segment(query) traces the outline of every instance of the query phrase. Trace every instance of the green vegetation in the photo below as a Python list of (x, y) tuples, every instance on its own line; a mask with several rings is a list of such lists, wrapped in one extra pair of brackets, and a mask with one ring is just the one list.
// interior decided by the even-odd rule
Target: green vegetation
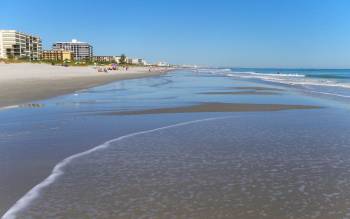
[(0, 59), (1, 62), (10, 63), (40, 63), (40, 61), (38, 60), (31, 60), (31, 58), (29, 57), (16, 57), (12, 55), (8, 55), (8, 58), (6, 59)]
[(9, 59), (4, 59), (0, 60), (2, 62), (10, 64), (11, 63), (36, 63), (40, 64), (40, 63), (53, 65), (72, 66), (85, 66), (94, 65), (95, 63), (96, 62), (88, 61), (72, 61), (66, 60), (62, 61), (58, 60), (30, 60), (30, 58), (7, 58)]
[(119, 61), (121, 65), (126, 65), (127, 63), (127, 62), (125, 54), (122, 54), (119, 60)]
[(110, 62), (106, 61), (93, 61), (89, 59), (78, 61), (71, 61), (67, 59), (62, 61), (60, 60), (32, 60), (29, 58), (25, 57), (19, 58), (11, 57), (7, 59), (4, 59), (0, 60), (0, 62), (11, 63), (41, 63), (53, 65), (64, 66), (105, 66), (113, 64), (117, 64), (120, 66), (125, 66), (123, 67), (132, 66), (143, 66), (143, 65), (127, 63), (127, 59), (125, 54), (122, 54), (119, 61), (119, 64), (114, 61)]

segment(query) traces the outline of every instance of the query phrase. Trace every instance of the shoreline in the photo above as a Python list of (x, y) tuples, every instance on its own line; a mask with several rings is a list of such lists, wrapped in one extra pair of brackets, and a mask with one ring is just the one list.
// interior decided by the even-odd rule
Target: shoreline
[[(295, 97), (295, 93), (291, 93), (283, 89), (284, 96), (259, 95), (252, 103), (244, 103), (244, 97), (251, 98), (248, 94), (239, 95), (221, 94), (214, 97), (211, 93), (224, 92), (234, 90), (250, 92), (255, 91), (251, 95), (269, 90), (278, 92), (283, 90), (268, 86), (264, 83), (249, 83), (237, 80), (233, 81), (217, 77), (217, 81), (213, 81), (213, 79), (195, 75), (184, 80), (181, 74), (171, 74), (173, 84), (177, 82), (177, 86), (167, 85), (158, 87), (154, 89), (151, 84), (143, 83), (140, 91), (151, 91), (145, 93), (150, 99), (150, 105), (140, 101), (141, 108), (135, 107), (134, 103), (123, 101), (106, 106), (98, 102), (83, 108), (66, 108), (53, 113), (51, 107), (45, 108), (41, 111), (30, 110), (29, 115), (41, 115), (32, 117), (21, 110), (4, 111), (2, 115), (5, 119), (4, 126), (8, 131), (4, 133), (3, 141), (7, 142), (0, 152), (4, 157), (1, 169), (5, 176), (0, 188), (1, 196), (5, 197), (0, 201), (0, 216), (14, 207), (15, 203), (31, 194), (41, 188), (46, 179), (52, 175), (52, 170), (63, 161), (92, 150), (105, 142), (109, 142), (130, 134), (155, 130), (165, 127), (213, 117), (212, 113), (219, 113), (214, 116), (228, 118), (230, 112), (234, 112), (233, 118), (247, 119), (253, 122), (259, 121), (250, 116), (257, 115), (268, 122), (276, 116), (276, 122), (282, 121), (281, 126), (295, 120), (292, 115), (303, 115), (317, 113), (328, 113), (325, 111), (332, 109), (317, 110), (325, 108), (309, 101), (272, 103), (269, 101), (276, 98), (284, 100), (290, 96)], [(180, 98), (172, 100), (170, 106), (168, 101), (161, 101), (162, 96), (182, 95), (187, 93), (193, 98), (185, 101)], [(247, 126), (241, 130), (251, 130), (255, 125), (250, 126), (245, 122), (233, 119), (231, 128)], [(162, 74), (165, 72), (152, 74), (144, 73), (133, 73), (125, 76), (137, 78)], [(28, 118), (28, 122), (17, 124), (22, 115)], [(198, 89), (204, 80), (208, 81), (208, 87)], [(196, 104), (187, 105), (189, 100), (195, 100)], [(206, 102), (202, 102), (203, 95), (207, 95)], [(192, 79), (194, 83), (189, 85), (187, 81)], [(109, 113), (103, 113), (105, 109), (110, 109)], [(182, 89), (188, 89), (183, 93), (178, 92)], [(72, 114), (66, 112), (73, 112), (75, 116), (71, 120)], [(258, 132), (245, 132), (252, 135)], [(155, 100), (150, 97), (156, 98), (155, 105), (151, 103)], [(154, 79), (163, 82), (163, 78)], [(241, 104), (234, 100), (242, 100)], [(129, 82), (132, 87), (135, 83)], [(219, 89), (216, 84), (222, 85)], [(86, 114), (91, 111), (96, 113)], [(98, 94), (93, 98), (99, 98)], [(131, 111), (123, 111), (127, 108)], [(26, 135), (22, 134), (30, 130)], [(110, 74), (113, 78), (117, 76)], [(61, 124), (56, 121), (63, 121)], [(276, 111), (285, 111), (280, 113)], [(257, 124), (266, 124), (258, 122)]]
[(145, 77), (159, 76), (173, 70), (172, 68), (153, 68), (152, 72), (149, 72), (148, 67), (137, 67), (131, 68), (127, 71), (123, 70), (117, 71), (111, 71), (107, 73), (97, 72), (97, 70), (92, 67), (70, 67), (52, 66), (44, 64), (0, 64), (0, 110), (16, 107), (27, 102), (46, 99), (72, 93), (77, 91), (107, 84), (115, 81), (133, 79)]

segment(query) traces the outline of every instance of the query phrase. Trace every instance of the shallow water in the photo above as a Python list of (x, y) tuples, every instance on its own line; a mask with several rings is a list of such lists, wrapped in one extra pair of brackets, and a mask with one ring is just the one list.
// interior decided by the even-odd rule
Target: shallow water
[(279, 113), (247, 114), (228, 118), (194, 123), (143, 134), (113, 142), (106, 148), (76, 159), (63, 168), (65, 174), (47, 188), (43, 189), (39, 197), (20, 216), (29, 216), (36, 218), (202, 218), (344, 218), (350, 211), (350, 137), (350, 120), (318, 112), (277, 112)]
[[(7, 209), (28, 191), (47, 177), (54, 166), (65, 158), (92, 148), (109, 140), (132, 133), (140, 133), (110, 143), (103, 149), (72, 159), (61, 168), (63, 174), (53, 180), (51, 184), (36, 191), (38, 196), (19, 209), (20, 218), (195, 218), (314, 218), (339, 218), (347, 216), (350, 205), (349, 194), (349, 168), (350, 122), (343, 104), (326, 99), (305, 96), (296, 89), (247, 81), (201, 73), (179, 72), (160, 77), (123, 81), (49, 100), (36, 102), (42, 107), (32, 108), (25, 105), (21, 108), (1, 112), (0, 137), (0, 169), (3, 174), (0, 179), (0, 193), (2, 209)], [(223, 113), (192, 113), (159, 115), (115, 116), (99, 116), (97, 113), (193, 105), (204, 102), (299, 104), (326, 106), (322, 109), (275, 112)], [(206, 95), (205, 92), (222, 92), (241, 86), (278, 88), (281, 95)], [(228, 116), (229, 118), (206, 121), (202, 119)], [(178, 123), (182, 124), (162, 129), (146, 131)], [(187, 124), (182, 122), (201, 120)]]

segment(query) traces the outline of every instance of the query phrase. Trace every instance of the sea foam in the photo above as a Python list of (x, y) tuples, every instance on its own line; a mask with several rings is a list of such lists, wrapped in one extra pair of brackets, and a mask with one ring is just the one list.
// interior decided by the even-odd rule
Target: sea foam
[(321, 78), (309, 77), (306, 76), (301, 74), (269, 74), (250, 72), (233, 72), (225, 75), (229, 77), (234, 77), (252, 79), (259, 79), (265, 81), (283, 84), (290, 85), (312, 86), (331, 87), (337, 88), (350, 89), (350, 83), (342, 82), (340, 82), (336, 80), (329, 80), (331, 79), (326, 80)]

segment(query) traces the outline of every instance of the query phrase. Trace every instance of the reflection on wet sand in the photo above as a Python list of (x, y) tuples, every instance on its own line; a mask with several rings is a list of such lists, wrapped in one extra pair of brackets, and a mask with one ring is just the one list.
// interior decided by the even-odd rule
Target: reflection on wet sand
[(281, 93), (266, 91), (259, 92), (255, 91), (241, 91), (237, 92), (206, 92), (200, 93), (198, 94), (211, 95), (280, 95)]
[(232, 87), (229, 89), (242, 90), (248, 90), (263, 91), (283, 91), (283, 89), (278, 88), (268, 87), (252, 86), (238, 86), (236, 87)]
[(107, 113), (104, 115), (132, 115), (155, 114), (178, 113), (185, 113), (206, 112), (244, 112), (267, 111), (279, 111), (283, 110), (304, 109), (316, 109), (321, 107), (316, 106), (304, 105), (295, 105), (273, 104), (255, 104), (233, 103), (203, 103), (198, 105), (178, 107), (168, 108), (160, 108), (144, 110), (135, 111), (131, 111), (113, 112)]
[[(350, 204), (350, 179), (349, 118), (347, 114), (334, 109), (330, 104), (300, 95), (286, 87), (280, 89), (276, 86), (217, 77), (180, 72), (169, 75), (170, 80), (160, 78), (148, 78), (119, 82), (66, 96), (44, 101), (45, 107), (38, 109), (18, 109), (3, 111), (1, 116), (0, 156), (0, 172), (7, 176), (0, 179), (0, 215), (9, 209), (16, 209), (14, 203), (24, 197), (31, 197), (25, 208), (21, 208), (17, 218), (240, 218), (276, 218), (321, 219), (349, 217), (348, 211)], [(59, 161), (67, 162), (61, 175), (40, 190), (34, 198), (26, 193), (51, 173), (53, 166), (63, 164)], [(209, 92), (222, 92), (248, 94), (243, 96), (210, 95)], [(283, 95), (266, 95), (266, 93), (275, 93)]]
[[(42, 190), (38, 198), (29, 203), (29, 207), (18, 213), (18, 218), (114, 218), (122, 219), (133, 218), (190, 218), (197, 219), (208, 218), (247, 219), (274, 218), (321, 219), (348, 218), (350, 202), (349, 194), (350, 188), (349, 177), (350, 159), (349, 138), (341, 127), (347, 127), (349, 123), (328, 115), (323, 116), (324, 120), (318, 119), (323, 110), (311, 110), (306, 112), (294, 111), (277, 113), (249, 114), (189, 123), (141, 133), (111, 142), (103, 149), (75, 158), (61, 170), (65, 173), (48, 187)], [(329, 121), (337, 122), (330, 125)]]
[(44, 104), (34, 103), (30, 103), (26, 104), (22, 104), (18, 106), (21, 108), (41, 108), (45, 106)]

